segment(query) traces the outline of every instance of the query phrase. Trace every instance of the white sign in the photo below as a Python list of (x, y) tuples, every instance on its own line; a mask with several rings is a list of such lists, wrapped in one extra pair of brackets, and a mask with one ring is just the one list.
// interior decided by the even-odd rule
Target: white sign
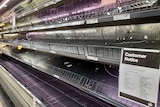
[(130, 19), (130, 14), (122, 14), (118, 15), (114, 15), (113, 18), (114, 21), (119, 20), (123, 20)]
[(87, 59), (90, 60), (98, 61), (98, 58), (93, 56), (86, 56)]
[(98, 23), (98, 19), (88, 19), (90, 20), (86, 20), (87, 24), (93, 24)]
[(143, 105), (147, 107), (157, 107), (158, 94), (159, 86), (159, 78), (160, 74), (159, 65), (159, 58), (160, 60), (159, 54), (159, 50), (155, 50), (139, 49), (131, 49), (125, 48), (124, 50), (123, 48), (121, 55), (121, 59), (119, 73), (119, 97), (124, 97), (122, 98), (128, 99)]

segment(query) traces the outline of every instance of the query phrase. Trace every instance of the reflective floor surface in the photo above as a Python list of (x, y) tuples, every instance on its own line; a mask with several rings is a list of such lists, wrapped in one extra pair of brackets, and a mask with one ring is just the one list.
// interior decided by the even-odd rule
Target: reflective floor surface
[(0, 84), (0, 107), (15, 107), (5, 92), (1, 86)]

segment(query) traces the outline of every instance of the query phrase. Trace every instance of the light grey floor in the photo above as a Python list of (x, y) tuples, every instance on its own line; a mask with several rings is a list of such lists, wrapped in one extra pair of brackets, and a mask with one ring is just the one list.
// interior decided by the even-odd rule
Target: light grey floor
[(11, 102), (7, 96), (7, 95), (4, 91), (0, 85), (0, 107), (14, 107), (14, 106)]

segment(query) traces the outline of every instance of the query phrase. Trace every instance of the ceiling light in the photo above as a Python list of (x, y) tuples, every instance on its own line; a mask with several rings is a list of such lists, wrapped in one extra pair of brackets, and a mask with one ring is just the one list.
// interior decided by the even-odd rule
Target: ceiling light
[(7, 7), (7, 5), (4, 5), (4, 7)]
[(0, 4), (0, 9), (4, 7), (8, 7), (7, 6), (6, 4), (11, 0), (5, 0), (2, 4), (1, 6)]

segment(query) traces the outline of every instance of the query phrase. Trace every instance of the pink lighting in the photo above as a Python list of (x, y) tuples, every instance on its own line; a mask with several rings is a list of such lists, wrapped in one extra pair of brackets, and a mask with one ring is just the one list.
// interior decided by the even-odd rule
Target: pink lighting
[(116, 3), (116, 0), (101, 0), (101, 5), (107, 5), (111, 4)]

